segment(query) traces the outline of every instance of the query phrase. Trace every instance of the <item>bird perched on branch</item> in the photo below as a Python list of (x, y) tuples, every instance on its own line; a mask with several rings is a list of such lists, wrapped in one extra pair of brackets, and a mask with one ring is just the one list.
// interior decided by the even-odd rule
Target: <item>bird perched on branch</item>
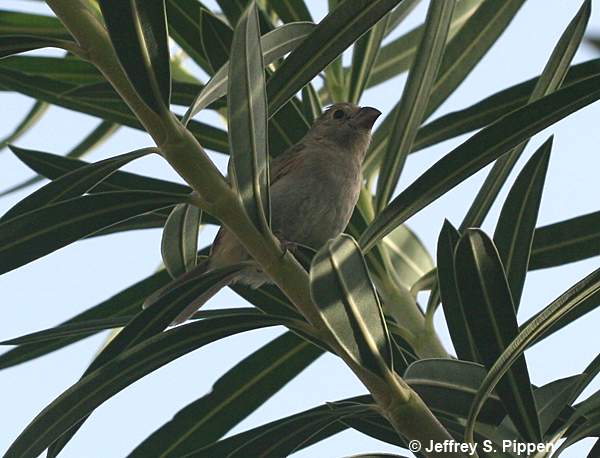
[[(360, 107), (350, 103), (338, 103), (331, 106), (319, 117), (301, 140), (270, 162), (271, 230), (285, 246), (304, 245), (317, 250), (329, 240), (340, 234), (347, 226), (360, 193), (362, 178), (361, 165), (371, 139), (371, 128), (382, 112), (372, 107)], [(164, 288), (168, 288), (213, 269), (225, 267), (251, 260), (250, 256), (230, 231), (222, 227), (214, 240), (209, 258)], [(255, 288), (271, 280), (256, 267), (250, 266), (237, 271), (216, 284), (193, 302), (176, 318), (175, 323), (183, 322), (224, 286), (235, 283), (243, 283)], [(166, 291), (162, 289), (148, 298), (145, 305), (150, 305)]]

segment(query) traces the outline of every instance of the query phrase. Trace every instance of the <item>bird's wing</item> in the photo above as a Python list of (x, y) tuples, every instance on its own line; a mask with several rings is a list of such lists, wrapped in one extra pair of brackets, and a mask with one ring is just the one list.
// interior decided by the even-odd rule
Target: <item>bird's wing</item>
[(280, 155), (273, 159), (270, 163), (270, 184), (273, 185), (278, 180), (286, 175), (293, 170), (297, 170), (304, 159), (304, 155), (303, 153), (306, 147), (303, 143), (297, 143)]

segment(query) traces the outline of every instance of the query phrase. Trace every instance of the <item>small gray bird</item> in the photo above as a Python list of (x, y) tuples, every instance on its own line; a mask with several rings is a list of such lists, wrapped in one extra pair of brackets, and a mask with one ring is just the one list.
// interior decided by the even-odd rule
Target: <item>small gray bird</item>
[[(270, 162), (271, 229), (284, 246), (305, 245), (317, 250), (329, 240), (340, 234), (347, 225), (359, 196), (362, 180), (361, 165), (371, 139), (371, 128), (382, 112), (372, 107), (360, 107), (350, 103), (338, 103), (331, 106), (316, 120), (311, 128), (299, 142)], [(194, 269), (175, 280), (178, 284), (212, 269), (220, 268), (251, 260), (250, 256), (232, 233), (222, 226), (215, 238), (209, 258)], [(175, 323), (183, 322), (223, 287), (229, 284), (242, 283), (256, 288), (271, 280), (258, 269), (249, 266), (224, 279), (194, 301), (176, 318)], [(160, 290), (147, 299), (147, 304), (154, 302), (164, 292)]]

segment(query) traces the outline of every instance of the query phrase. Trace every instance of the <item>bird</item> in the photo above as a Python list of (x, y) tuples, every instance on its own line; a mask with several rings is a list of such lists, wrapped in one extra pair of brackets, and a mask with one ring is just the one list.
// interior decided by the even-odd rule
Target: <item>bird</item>
[[(271, 230), (284, 247), (305, 246), (317, 251), (329, 240), (341, 234), (348, 224), (359, 196), (362, 182), (362, 163), (370, 143), (372, 127), (382, 112), (372, 107), (361, 107), (351, 103), (344, 102), (331, 105), (320, 115), (300, 141), (270, 161), (270, 182)], [(188, 305), (175, 319), (173, 325), (183, 322), (222, 288), (228, 285), (240, 283), (256, 288), (272, 281), (256, 265), (251, 263), (251, 257), (233, 234), (223, 225), (216, 235), (208, 258), (149, 297), (144, 305), (151, 305), (171, 287), (213, 270), (242, 263), (246, 266), (224, 278)]]

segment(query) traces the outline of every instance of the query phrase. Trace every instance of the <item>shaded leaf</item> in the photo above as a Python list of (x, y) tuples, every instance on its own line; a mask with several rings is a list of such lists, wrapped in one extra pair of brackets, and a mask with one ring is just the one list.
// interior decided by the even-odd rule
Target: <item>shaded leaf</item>
[[(535, 101), (546, 95), (555, 91), (561, 86), (571, 62), (579, 46), (589, 19), (591, 11), (591, 1), (586, 0), (575, 17), (568, 26), (557, 43), (530, 96), (529, 102)], [(499, 159), (492, 168), (469, 209), (460, 228), (472, 226), (480, 226), (492, 205), (500, 189), (505, 182), (514, 166), (527, 145), (528, 139)]]
[(202, 210), (193, 205), (187, 204), (178, 204), (171, 212), (166, 221), (162, 236), (161, 251), (163, 262), (170, 275), (175, 278), (192, 269), (196, 266), (197, 261), (198, 241), (198, 237), (202, 216)]
[(174, 328), (150, 338), (130, 348), (100, 368), (94, 371), (76, 383), (50, 404), (36, 417), (13, 443), (6, 453), (5, 457), (34, 457), (38, 455), (78, 421), (108, 399), (137, 380), (177, 358), (205, 345), (228, 336), (249, 330), (274, 325), (276, 321), (265, 316), (258, 317), (253, 314), (248, 316), (217, 318), (203, 320)]
[[(263, 60), (265, 65), (272, 63), (297, 47), (307, 35), (314, 29), (315, 25), (311, 23), (298, 23), (281, 26), (263, 36), (260, 41), (263, 52)], [(191, 104), (184, 117), (184, 122), (186, 122), (202, 110), (220, 98), (227, 94), (229, 65), (221, 67), (199, 93)]]
[[(153, 306), (142, 310), (102, 349), (85, 371), (80, 380), (84, 380), (87, 375), (91, 374), (97, 369), (111, 362), (128, 349), (164, 331), (183, 310), (198, 297), (210, 289), (224, 278), (229, 276), (239, 268), (236, 266), (220, 269), (216, 269), (201, 276), (179, 284), (168, 290), (165, 294), (158, 298)], [(91, 410), (49, 447), (48, 457), (56, 457), (84, 423), (91, 412)]]
[(523, 328), (503, 352), (490, 369), (480, 388), (472, 405), (466, 428), (466, 438), (471, 439), (473, 431), (473, 427), (482, 405), (503, 376), (522, 355), (526, 348), (538, 341), (549, 328), (570, 312), (575, 309), (600, 291), (600, 268), (574, 285), (550, 304), (532, 321)]
[(313, 260), (310, 271), (310, 286), (312, 299), (319, 307), (322, 318), (345, 353), (358, 364), (377, 374), (382, 374), (393, 367), (391, 343), (377, 294), (373, 286), (364, 260), (356, 242), (350, 236), (341, 235), (326, 244), (317, 254)]
[(526, 139), (532, 136), (557, 121), (600, 98), (600, 75), (580, 81), (546, 96), (510, 113), (474, 135), (438, 161), (402, 192), (375, 219), (361, 237), (361, 246), (367, 251), (379, 240), (420, 210), (486, 165)]
[(344, 8), (338, 8), (322, 20), (315, 29), (285, 60), (269, 80), (267, 86), (267, 94), (269, 102), (269, 113), (271, 117), (297, 92), (342, 52), (389, 11), (401, 1), (399, 0), (355, 0), (344, 4)]
[[(29, 131), (40, 120), (47, 110), (48, 106), (45, 102), (36, 101), (19, 124), (14, 128), (15, 129), (0, 141), (0, 150), (4, 149), (8, 145), (16, 141)], [(3, 191), (0, 196), (4, 195)]]
[(260, 34), (256, 7), (252, 4), (243, 14), (235, 30), (231, 51), (231, 63), (229, 67), (228, 88), (228, 108), (229, 138), (234, 170), (233, 176), (237, 190), (248, 215), (256, 227), (266, 233), (270, 226), (269, 176), (268, 159), (267, 104), (265, 84), (263, 56), (260, 40)]
[(0, 224), (0, 273), (4, 273), (19, 267), (89, 235), (98, 230), (137, 215), (172, 205), (184, 201), (185, 197), (180, 195), (145, 191), (124, 191), (122, 192), (110, 192), (83, 196), (56, 203), (21, 215)]
[[(151, 293), (165, 285), (170, 281), (170, 277), (166, 271), (162, 270), (134, 284), (95, 306), (56, 326), (74, 327), (90, 321), (121, 319), (132, 315), (140, 310), (143, 300)], [(38, 343), (32, 344), (25, 344), (0, 355), (0, 370), (35, 358), (64, 347), (93, 334), (89, 333), (52, 340), (42, 345)]]
[(153, 433), (130, 454), (130, 458), (150, 456), (173, 457), (180, 456), (216, 441), (255, 410), (322, 354), (322, 350), (299, 338), (289, 331), (262, 347), (245, 358), (217, 380), (209, 393), (183, 408), (169, 421)]
[(61, 48), (67, 50), (74, 50), (76, 47), (75, 43), (71, 41), (52, 38), (39, 37), (28, 35), (8, 35), (6, 36), (0, 35), (0, 58), (29, 51), (47, 47)]
[(466, 311), (462, 304), (457, 285), (454, 258), (454, 253), (461, 234), (453, 227), (449, 221), (445, 220), (437, 242), (437, 269), (439, 290), (444, 314), (452, 342), (458, 358), (462, 360), (476, 362), (480, 360), (477, 353), (477, 346), (473, 335), (467, 323)]
[[(413, 363), (408, 367), (403, 377), (406, 382), (418, 393), (433, 411), (447, 415), (463, 418), (467, 417), (473, 397), (486, 373), (485, 367), (472, 362), (436, 358), (420, 360)], [(507, 413), (500, 399), (496, 394), (487, 399), (480, 421), (493, 425), (499, 424)]]
[(165, 0), (159, 0), (148, 2), (137, 0), (115, 2), (110, 0), (98, 0), (114, 48), (121, 64), (134, 88), (147, 105), (155, 111), (160, 112), (169, 107), (171, 87), (170, 61), (166, 20)]
[(384, 238), (382, 243), (386, 250), (393, 266), (398, 280), (406, 289), (411, 289), (415, 282), (421, 278), (434, 268), (433, 261), (430, 254), (416, 234), (404, 224)]
[(494, 241), (503, 264), (515, 307), (517, 311), (520, 300), (528, 268), (531, 247), (545, 180), (553, 140), (551, 136), (536, 152), (523, 168), (512, 187), (503, 205), (494, 235)]
[(400, 100), (397, 106), (385, 154), (378, 178), (375, 207), (379, 213), (388, 203), (397, 185), (408, 154), (416, 137), (418, 129), (422, 121), (429, 99), (432, 87), (440, 67), (455, 2), (442, 0), (432, 0), (427, 13), (424, 32)]
[(383, 18), (370, 30), (361, 37), (353, 47), (352, 62), (350, 69), (350, 74), (348, 80), (348, 93), (347, 100), (352, 103), (358, 104), (369, 79), (373, 66), (381, 45), (387, 26), (389, 18), (389, 14)]
[[(100, 182), (117, 170), (132, 161), (139, 158), (156, 152), (156, 148), (144, 148), (81, 167), (52, 181), (21, 200), (5, 213), (0, 219), (0, 224), (31, 211), (38, 210), (48, 205), (83, 195)], [(19, 159), (22, 153), (28, 155), (28, 151), (12, 146), (11, 150)]]
[(269, 2), (270, 5), (282, 21), (286, 23), (288, 22), (311, 21), (313, 20), (311, 15), (304, 1), (305, 0), (278, 0), (280, 1)]
[[(375, 63), (372, 74), (367, 87), (369, 88), (384, 82), (408, 70), (411, 66), (413, 62), (415, 54), (423, 35), (424, 25), (420, 25), (382, 47), (381, 51), (378, 56)], [(483, 0), (462, 0), (457, 2), (448, 34), (448, 39), (450, 39), (458, 32), (465, 22), (476, 10)], [(404, 7), (413, 7), (408, 0), (403, 0), (394, 11)], [(395, 22), (392, 17), (391, 24)]]
[(200, 12), (201, 36), (201, 43), (206, 57), (210, 65), (212, 70), (211, 74), (213, 74), (228, 61), (234, 33), (231, 27), (212, 14), (210, 11), (203, 9)]
[(529, 269), (533, 270), (557, 266), (599, 255), (600, 249), (600, 212), (595, 212), (536, 228), (533, 241)]
[[(489, 370), (519, 332), (511, 294), (498, 253), (492, 241), (480, 229), (467, 229), (459, 241), (455, 253), (455, 273), (460, 299), (465, 311), (466, 320), (476, 345), (478, 355)], [(525, 441), (537, 443), (541, 441), (541, 432), (525, 358), (521, 357), (495, 388), (510, 418)]]
[[(33, 76), (0, 67), (0, 88), (11, 90), (62, 107), (94, 116), (138, 129), (142, 129), (141, 125), (122, 100), (107, 100), (103, 97), (90, 98), (78, 95), (73, 91), (79, 86), (39, 76)], [(224, 153), (228, 152), (227, 134), (222, 130), (193, 120), (187, 126), (190, 131), (199, 141), (202, 145), (209, 149)]]

